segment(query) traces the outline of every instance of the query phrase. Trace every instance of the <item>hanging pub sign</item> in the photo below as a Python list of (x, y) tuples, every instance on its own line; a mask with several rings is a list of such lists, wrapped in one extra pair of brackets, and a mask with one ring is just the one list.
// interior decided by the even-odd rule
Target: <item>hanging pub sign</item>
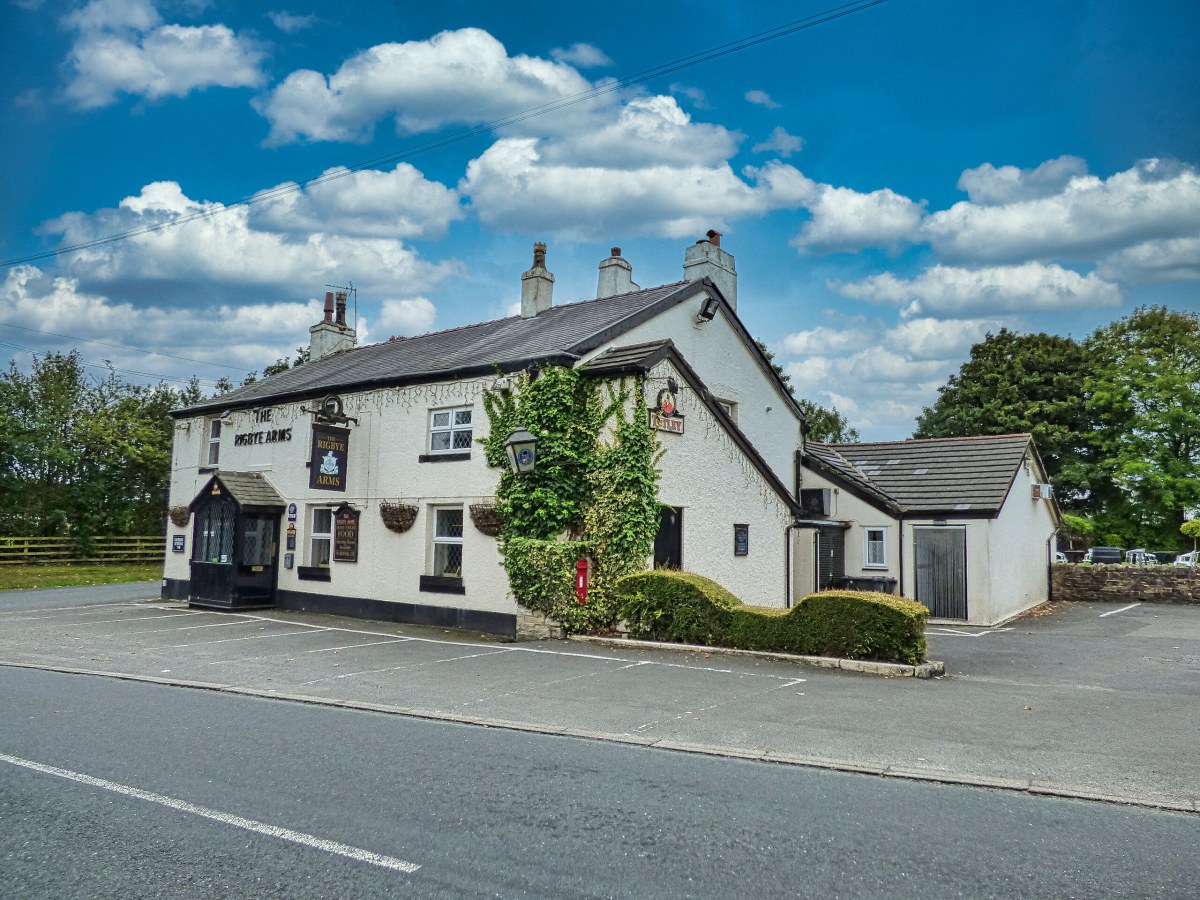
[(310, 458), (310, 488), (326, 490), (346, 491), (346, 471), (348, 459), (348, 448), (350, 433), (348, 429), (314, 425)]
[(678, 408), (677, 402), (678, 386), (674, 379), (670, 377), (666, 387), (658, 392), (656, 407), (649, 409), (650, 426), (656, 430), (680, 434), (684, 434), (684, 417)]
[(357, 562), (360, 512), (347, 505), (343, 505), (334, 512), (334, 540), (333, 557), (334, 561), (347, 562)]

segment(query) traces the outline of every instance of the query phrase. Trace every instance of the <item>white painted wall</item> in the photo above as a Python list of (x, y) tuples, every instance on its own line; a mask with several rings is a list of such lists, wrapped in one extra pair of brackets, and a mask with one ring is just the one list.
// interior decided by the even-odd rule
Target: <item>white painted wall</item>
[[(261, 472), (286, 501), (298, 504), (296, 566), (307, 564), (312, 505), (340, 505), (344, 500), (362, 511), (358, 563), (332, 562), (330, 582), (301, 580), (296, 569), (279, 571), (279, 589), (511, 613), (521, 610), (509, 594), (495, 539), (481, 533), (470, 523), (468, 504), (493, 497), (500, 472), (487, 468), (481, 446), (473, 443), (468, 461), (420, 463), (417, 456), (427, 451), (429, 409), (469, 405), (473, 407), (474, 438), (484, 437), (490, 428), (480, 397), (493, 378), (386, 389), (343, 395), (346, 414), (360, 420), (351, 430), (347, 492), (310, 490), (308, 462), (311, 443), (311, 417), (294, 403), (273, 407), (271, 425), (254, 423), (251, 410), (235, 411), (223, 426), (220, 470)], [(430, 573), (431, 508), (437, 505), (464, 505), (463, 572), (464, 595), (419, 591), (419, 576)], [(212, 473), (197, 470), (207, 446), (206, 420), (200, 418), (176, 422), (169, 504), (188, 505)], [(192, 525), (181, 529), (168, 522), (166, 578), (188, 579)], [(409, 531), (399, 535), (384, 527), (377, 507), (383, 499), (402, 499), (421, 508), (415, 524)], [(284, 443), (233, 446), (235, 433), (291, 426), (293, 439)], [(170, 553), (171, 535), (187, 534), (187, 553)]]
[(1032, 500), (1032, 484), (1046, 482), (1046, 477), (1035, 460), (1027, 458), (1027, 464), (1020, 468), (999, 516), (992, 524), (990, 533), (991, 557), (994, 562), (988, 617), (988, 622), (999, 622), (1050, 599), (1048, 578), (1051, 539), (1057, 525), (1053, 504), (1048, 500)]
[(695, 316), (708, 292), (702, 285), (696, 285), (696, 295), (626, 333), (588, 355), (586, 359), (594, 358), (614, 346), (626, 346), (670, 338), (684, 358), (716, 397), (737, 403), (736, 422), (786, 486), (792, 489), (794, 453), (800, 442), (800, 421), (776, 387), (773, 379), (764, 372), (722, 311), (710, 322), (698, 326)]
[[(680, 390), (678, 401), (686, 422), (684, 435), (657, 432), (660, 446), (666, 451), (660, 461), (660, 503), (683, 508), (683, 568), (718, 582), (748, 604), (777, 607), (786, 605), (786, 530), (791, 521), (790, 510), (705, 406), (681, 373), (666, 361), (653, 368), (647, 380), (645, 398), (634, 398), (633, 414), (644, 416), (669, 377), (676, 379)], [(749, 525), (749, 555), (734, 556), (734, 523)]]

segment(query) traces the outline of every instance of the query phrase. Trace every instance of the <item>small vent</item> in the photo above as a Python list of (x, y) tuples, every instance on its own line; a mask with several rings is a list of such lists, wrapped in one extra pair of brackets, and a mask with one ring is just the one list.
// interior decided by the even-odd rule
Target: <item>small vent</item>
[(1031, 485), (1032, 491), (1032, 499), (1037, 500), (1050, 500), (1053, 496), (1053, 488), (1051, 484), (1047, 483), (1035, 483)]
[(961, 503), (954, 506), (955, 511), (960, 511), (967, 510), (971, 508), (971, 503)]

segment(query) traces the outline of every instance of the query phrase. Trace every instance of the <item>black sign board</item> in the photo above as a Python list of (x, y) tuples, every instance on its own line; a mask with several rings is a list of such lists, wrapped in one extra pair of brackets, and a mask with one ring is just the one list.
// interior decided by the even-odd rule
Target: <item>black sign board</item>
[(749, 544), (749, 524), (734, 524), (734, 550), (735, 556), (747, 556)]
[(185, 551), (185, 547), (186, 535), (174, 535), (172, 538), (172, 551), (174, 552), (181, 553)]
[(360, 512), (344, 504), (334, 512), (334, 540), (333, 557), (334, 561), (347, 562), (357, 562), (359, 535), (359, 524)]
[(347, 429), (314, 425), (310, 458), (310, 488), (326, 490), (345, 491), (350, 431)]

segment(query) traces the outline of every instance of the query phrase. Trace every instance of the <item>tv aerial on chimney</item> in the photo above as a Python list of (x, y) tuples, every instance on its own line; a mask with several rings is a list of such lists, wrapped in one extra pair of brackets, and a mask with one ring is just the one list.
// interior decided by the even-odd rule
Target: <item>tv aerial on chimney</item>
[(357, 289), (350, 280), (346, 286), (325, 283), (324, 287), (347, 292), (352, 295), (354, 307), (354, 322), (352, 327), (357, 331)]

